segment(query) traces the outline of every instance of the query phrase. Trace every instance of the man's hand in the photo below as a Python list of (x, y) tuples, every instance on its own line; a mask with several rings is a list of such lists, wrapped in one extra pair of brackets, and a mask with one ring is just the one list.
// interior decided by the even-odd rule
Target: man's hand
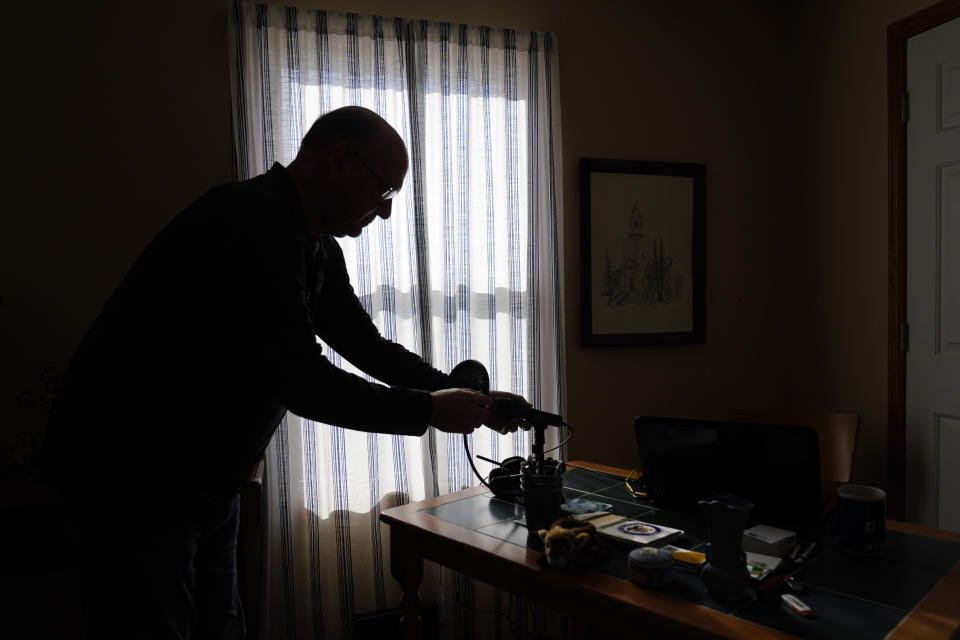
[(487, 419), (491, 400), (489, 396), (472, 390), (460, 388), (450, 388), (431, 392), (433, 406), (430, 424), (442, 432), (467, 434), (471, 433)]
[[(496, 416), (491, 413), (484, 421), (484, 424), (502, 435), (514, 432), (519, 428), (527, 430), (530, 428), (530, 424), (525, 420), (517, 417), (511, 418), (505, 418)], [(507, 392), (499, 391), (490, 391), (491, 399), (499, 397), (507, 397), (521, 403), (527, 407), (533, 406), (526, 399), (518, 395)]]

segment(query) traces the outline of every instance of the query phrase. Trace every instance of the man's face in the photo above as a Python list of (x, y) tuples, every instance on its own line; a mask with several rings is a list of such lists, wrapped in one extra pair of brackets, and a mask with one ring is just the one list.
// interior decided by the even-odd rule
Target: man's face
[(406, 172), (405, 152), (400, 163), (396, 157), (391, 162), (390, 153), (378, 154), (372, 157), (364, 155), (364, 150), (350, 145), (345, 162), (351, 165), (347, 169), (344, 194), (337, 213), (338, 223), (334, 235), (355, 237), (378, 216), (386, 219), (391, 215), (392, 200), (401, 186)]

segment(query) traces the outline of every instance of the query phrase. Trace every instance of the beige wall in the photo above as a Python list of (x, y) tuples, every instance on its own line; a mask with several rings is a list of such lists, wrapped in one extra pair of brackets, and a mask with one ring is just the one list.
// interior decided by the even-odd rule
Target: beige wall
[[(560, 43), (564, 165), (568, 419), (577, 429), (571, 454), (625, 467), (636, 462), (631, 423), (635, 414), (722, 417), (729, 406), (858, 411), (864, 416), (858, 468), (867, 481), (882, 482), (885, 393), (886, 258), (885, 25), (929, 4), (929, 0), (869, 0), (834, 2), (568, 2), (493, 0), (486, 2), (299, 1), (299, 5), (553, 31)], [(0, 244), (0, 431), (10, 433), (39, 419), (16, 410), (12, 400), (48, 363), (61, 367), (132, 259), (161, 226), (204, 188), (231, 178), (225, 0), (176, 0), (157, 3), (42, 3), (43, 10), (14, 2), (2, 28), (4, 56), (17, 97), (5, 119), (8, 165), (3, 173), (5, 200)], [(585, 349), (580, 346), (577, 160), (582, 156), (694, 162), (707, 164), (707, 341), (706, 345)]]
[(787, 404), (797, 409), (853, 411), (862, 415), (854, 474), (868, 483), (885, 483), (887, 387), (887, 310), (888, 238), (886, 100), (886, 26), (934, 3), (927, 0), (844, 0), (799, 3), (804, 10), (791, 19), (789, 60), (791, 79), (784, 105), (790, 125), (785, 130), (783, 162), (785, 178), (782, 195), (785, 217), (781, 244), (788, 270), (784, 284), (787, 292), (784, 323), (793, 364), (786, 370)]
[(41, 3), (17, 2), (5, 7), (0, 46), (5, 64), (3, 206), (0, 246), (0, 432), (12, 433), (25, 423), (37, 428), (41, 412), (25, 414), (14, 405), (16, 395), (33, 384), (42, 368), (50, 363), (63, 371), (70, 354), (138, 252), (175, 213), (207, 187), (232, 178), (226, 63), (226, 5), (222, 2), (108, 2), (80, 3), (55, 0)]

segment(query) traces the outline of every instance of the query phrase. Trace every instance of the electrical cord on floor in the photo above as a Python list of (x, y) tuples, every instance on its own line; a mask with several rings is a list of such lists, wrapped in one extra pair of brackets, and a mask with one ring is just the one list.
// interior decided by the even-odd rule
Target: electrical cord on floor
[(518, 632), (517, 626), (512, 618), (512, 597), (508, 596), (510, 601), (508, 612), (483, 610), (478, 609), (460, 599), (463, 588), (470, 579), (470, 576), (465, 576), (458, 584), (455, 592), (456, 600), (458, 606), (475, 614), (502, 616), (505, 620), (512, 636), (516, 640), (526, 640)]
[(470, 579), (470, 576), (464, 576), (462, 580), (458, 582), (455, 593), (455, 598), (458, 606), (475, 614), (502, 616), (506, 621), (512, 637), (516, 640), (557, 640), (555, 636), (549, 635), (544, 635), (534, 632), (533, 633), (524, 631), (520, 626), (519, 622), (514, 620), (513, 604), (516, 597), (507, 593), (508, 603), (508, 608), (507, 613), (500, 611), (492, 611), (479, 609), (462, 601), (461, 594), (463, 588)]

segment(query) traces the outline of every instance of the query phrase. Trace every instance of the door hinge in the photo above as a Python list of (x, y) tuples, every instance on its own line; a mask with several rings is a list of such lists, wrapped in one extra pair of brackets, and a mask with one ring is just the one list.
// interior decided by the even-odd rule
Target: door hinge
[(909, 350), (909, 324), (905, 322), (900, 325), (900, 345), (901, 351), (906, 352)]
[(908, 122), (909, 118), (909, 94), (905, 92), (901, 94), (901, 101), (900, 110), (901, 122), (904, 123)]

